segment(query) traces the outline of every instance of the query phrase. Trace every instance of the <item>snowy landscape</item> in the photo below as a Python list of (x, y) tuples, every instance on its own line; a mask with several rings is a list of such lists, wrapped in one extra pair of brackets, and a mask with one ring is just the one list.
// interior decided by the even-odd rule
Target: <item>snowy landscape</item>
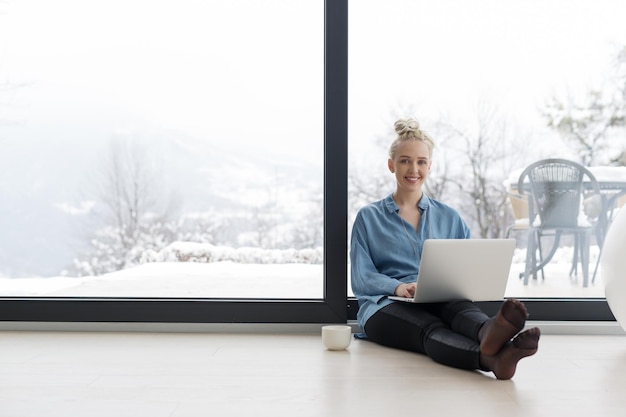
[[(70, 0), (21, 0), (0, 3), (0, 39), (12, 39), (0, 45), (0, 296), (91, 297), (321, 298), (323, 293), (323, 237), (324, 127), (322, 2), (265, 1), (290, 12), (292, 20), (269, 14), (261, 2), (177, 2), (175, 11), (164, 2), (114, 0), (98, 6)], [(446, 0), (435, 2), (394, 0), (381, 8), (379, 3), (365, 0), (351, 3), (349, 63), (349, 224), (360, 206), (386, 195), (395, 187), (386, 165), (391, 126), (396, 117), (415, 115), (438, 144), (429, 183), (437, 197), (458, 209), (471, 226), (473, 237), (502, 237), (514, 219), (504, 202), (506, 191), (527, 164), (543, 157), (562, 157), (588, 163), (600, 181), (624, 180), (626, 139), (623, 114), (626, 89), (626, 55), (625, 4), (609, 0), (563, 2), (558, 0), (507, 2)], [(572, 248), (564, 245), (546, 268), (546, 278), (523, 286), (519, 276), (525, 264), (525, 237), (519, 237), (506, 296), (527, 297), (604, 297), (600, 270), (594, 284), (582, 289), (581, 278), (569, 278)], [(486, 179), (485, 204), (480, 205), (472, 187)], [(596, 263), (599, 248), (592, 246), (591, 270)], [(580, 144), (578, 135), (597, 138)]]
[[(152, 257), (157, 262), (148, 262), (132, 268), (95, 277), (0, 278), (0, 294), (7, 296), (74, 297), (146, 297), (183, 298), (272, 298), (319, 299), (323, 297), (323, 266), (319, 261), (321, 250), (300, 254), (289, 250), (293, 262), (289, 262), (286, 252), (282, 254), (282, 263), (250, 263), (216, 259), (216, 254), (237, 254), (236, 250), (182, 243), (163, 251), (162, 258)], [(526, 252), (522, 249), (516, 249), (506, 291), (506, 297), (570, 297), (593, 298), (604, 297), (601, 268), (598, 272), (595, 282), (583, 289), (581, 276), (569, 276), (572, 257), (572, 247), (563, 247), (557, 253), (553, 261), (545, 269), (545, 281), (540, 276), (536, 282), (531, 279), (528, 286), (524, 286), (518, 275), (524, 270)], [(267, 258), (267, 251), (245, 249), (246, 257), (251, 260), (255, 258)], [(598, 247), (592, 246), (590, 265), (591, 272), (598, 258)], [(181, 253), (193, 255), (194, 259), (187, 262), (177, 262)], [(303, 257), (315, 262), (303, 264)], [(348, 278), (348, 296), (352, 295)], [(214, 263), (205, 261), (214, 258)]]

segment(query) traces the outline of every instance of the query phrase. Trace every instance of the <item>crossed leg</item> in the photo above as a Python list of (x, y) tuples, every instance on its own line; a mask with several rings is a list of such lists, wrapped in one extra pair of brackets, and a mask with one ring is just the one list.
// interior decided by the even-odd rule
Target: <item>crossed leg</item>
[(498, 379), (510, 379), (514, 375), (518, 361), (537, 352), (540, 331), (537, 327), (522, 332), (528, 313), (523, 303), (514, 299), (508, 299), (503, 304), (497, 314), (486, 322), (481, 328), (478, 335), (480, 346), (480, 358), (481, 366), (494, 372)]
[(497, 379), (503, 380), (512, 378), (515, 373), (517, 364), (522, 358), (533, 355), (538, 351), (538, 343), (540, 336), (540, 328), (534, 327), (518, 334), (512, 341), (507, 342), (497, 354), (492, 356), (485, 355), (481, 353), (480, 358), (481, 366), (492, 371)]
[(496, 315), (485, 322), (478, 334), (478, 340), (480, 343), (480, 349), (481, 353), (491, 356), (497, 354), (507, 342), (508, 342), (517, 334), (523, 330), (528, 313), (523, 303), (514, 299), (507, 299), (502, 305), (500, 309)]

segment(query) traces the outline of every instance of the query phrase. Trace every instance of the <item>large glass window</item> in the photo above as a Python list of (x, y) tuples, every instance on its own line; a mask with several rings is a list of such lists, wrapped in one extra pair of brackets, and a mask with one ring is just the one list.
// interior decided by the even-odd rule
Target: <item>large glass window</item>
[[(626, 14), (626, 5), (615, 1), (576, 1), (542, 0), (532, 1), (454, 0), (432, 1), (394, 0), (384, 1), (367, 0), (350, 2), (349, 43), (349, 170), (350, 220), (363, 204), (385, 197), (394, 189), (394, 179), (387, 169), (387, 150), (393, 138), (393, 123), (398, 117), (415, 116), (438, 143), (427, 189), (430, 195), (457, 208), (469, 224), (475, 238), (514, 237), (518, 243), (505, 296), (523, 298), (603, 298), (601, 267), (594, 282), (584, 287), (580, 266), (570, 275), (576, 243), (571, 239), (561, 239), (556, 253), (540, 275), (526, 284), (519, 278), (525, 267), (528, 219), (516, 219), (512, 199), (521, 170), (533, 162), (545, 158), (566, 158), (592, 168), (598, 179), (609, 181), (619, 176), (626, 187), (624, 111), (626, 92), (626, 35), (621, 18)], [(600, 251), (596, 239), (591, 244), (590, 275), (594, 270)], [(548, 254), (551, 243), (545, 239), (543, 256)]]
[(346, 176), (347, 142), (347, 1), (215, 1), (205, 2), (113, 2), (108, 4), (8, 2), (2, 4), (0, 34), (2, 90), (2, 163), (8, 167), (0, 178), (8, 222), (21, 224), (1, 245), (0, 310), (3, 320), (36, 321), (243, 322), (333, 322), (346, 320), (346, 181), (326, 181)]
[(323, 1), (160, 1), (130, 0), (103, 2), (26, 0), (3, 2), (0, 17), (0, 94), (1, 188), (0, 216), (0, 294), (18, 296), (147, 297), (323, 298)]
[[(440, 143), (430, 193), (458, 207), (471, 224), (474, 236), (502, 236), (514, 219), (503, 190), (519, 169), (538, 157), (557, 155), (575, 158), (581, 155), (561, 132), (551, 128), (540, 111), (575, 98), (588, 106), (594, 90), (620, 82), (620, 61), (610, 61), (622, 44), (619, 2), (495, 1), (350, 1), (350, 57), (348, 53), (348, 0), (310, 1), (111, 2), (102, 5), (65, 1), (51, 5), (29, 1), (0, 3), (0, 178), (2, 233), (0, 237), (0, 314), (4, 320), (32, 321), (185, 322), (330, 322), (356, 318), (355, 299), (346, 300), (347, 238), (354, 213), (362, 205), (394, 189), (384, 170), (391, 123), (398, 115), (415, 115)], [(563, 276), (521, 287), (513, 269), (509, 296), (542, 297), (527, 303), (535, 320), (607, 320), (611, 315), (597, 288), (583, 289), (574, 281), (549, 294), (540, 287), (568, 281)], [(146, 218), (148, 229), (137, 228), (141, 250), (131, 250), (118, 271), (107, 272), (97, 256), (127, 244), (103, 214), (125, 199), (93, 197), (130, 194), (128, 178), (151, 208), (139, 205), (120, 216), (122, 226)], [(487, 164), (483, 172), (500, 200), (487, 228), (483, 227), (466, 190), (471, 154)], [(227, 277), (236, 287), (209, 287), (205, 277)], [(180, 267), (165, 287), (149, 283), (167, 273), (172, 264)], [(224, 267), (212, 275), (192, 272), (210, 266), (209, 255)], [(350, 175), (348, 170), (348, 59), (350, 63)], [(44, 234), (26, 232), (33, 224), (59, 238), (46, 245)], [(285, 269), (264, 275), (265, 266), (278, 258)], [(253, 257), (251, 272), (231, 257)], [(605, 149), (594, 164), (604, 164), (613, 150)], [(119, 292), (94, 292), (97, 283), (103, 289), (115, 286)], [(523, 233), (518, 235), (518, 258), (524, 249)], [(303, 261), (291, 262), (305, 245)], [(619, 136), (611, 136), (611, 145), (624, 145)], [(484, 153), (472, 154), (477, 141)], [(181, 161), (176, 157), (181, 151), (191, 158)], [(266, 278), (280, 285), (264, 286)], [(36, 90), (49, 95), (37, 100)], [(60, 260), (52, 267), (44, 259)], [(57, 179), (65, 171), (67, 181)]]

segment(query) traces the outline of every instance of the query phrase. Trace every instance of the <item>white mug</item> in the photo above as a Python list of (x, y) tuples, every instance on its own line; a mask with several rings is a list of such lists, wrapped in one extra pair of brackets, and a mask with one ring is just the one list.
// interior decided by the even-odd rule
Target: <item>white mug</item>
[(343, 350), (347, 348), (350, 344), (351, 340), (351, 327), (347, 325), (328, 325), (322, 327), (322, 340), (324, 344), (328, 350)]

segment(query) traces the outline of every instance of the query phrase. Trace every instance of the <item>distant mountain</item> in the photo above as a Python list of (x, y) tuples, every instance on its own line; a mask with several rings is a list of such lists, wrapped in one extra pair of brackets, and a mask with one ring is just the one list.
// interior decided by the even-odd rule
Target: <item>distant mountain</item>
[(66, 126), (52, 126), (2, 126), (0, 140), (0, 275), (14, 277), (59, 275), (72, 261), (84, 244), (86, 214), (89, 207), (85, 202), (93, 200), (97, 193), (100, 179), (106, 170), (106, 160), (110, 139), (126, 135), (127, 140), (141, 143), (155, 168), (155, 175), (162, 193), (173, 193), (183, 212), (200, 212), (209, 209), (228, 212), (246, 210), (277, 193), (284, 197), (286, 190), (302, 190), (318, 184), (320, 190), (323, 182), (321, 139), (319, 157), (315, 157), (316, 152), (301, 152), (291, 155), (283, 149), (274, 150), (269, 146), (245, 146), (242, 141), (196, 138), (177, 132), (106, 134), (105, 130), (76, 126), (69, 132)]

